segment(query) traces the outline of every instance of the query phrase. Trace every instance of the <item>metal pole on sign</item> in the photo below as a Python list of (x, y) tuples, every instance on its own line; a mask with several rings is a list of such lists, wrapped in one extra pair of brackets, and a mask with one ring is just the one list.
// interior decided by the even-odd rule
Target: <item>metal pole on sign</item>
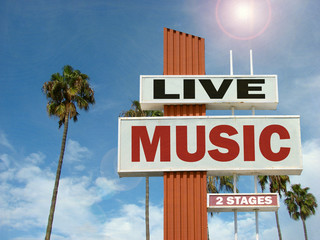
[[(256, 210), (255, 213), (256, 232), (256, 240), (259, 240), (259, 229), (258, 216), (259, 218), (258, 214), (258, 210)], [(252, 50), (250, 50), (250, 74), (253, 75), (253, 63)], [(257, 193), (257, 175), (254, 175), (254, 181), (255, 193)], [(252, 107), (252, 115), (255, 115), (255, 109), (256, 108)]]
[(233, 61), (232, 50), (230, 50), (230, 75), (233, 75)]
[[(256, 210), (255, 213), (256, 230), (256, 240), (259, 240), (259, 231), (258, 216), (258, 210)], [(255, 188), (255, 193), (257, 193), (257, 175), (254, 176)]]
[[(237, 232), (238, 234), (237, 217), (237, 210), (234, 210), (234, 239), (236, 240), (238, 239), (238, 235)], [(230, 50), (230, 75), (233, 75), (233, 65), (232, 50)], [(233, 174), (233, 181), (234, 193), (236, 193), (237, 185), (237, 180), (236, 182), (237, 175), (235, 174)], [(232, 105), (231, 109), (232, 113), (232, 116), (234, 116), (234, 108)]]
[[(230, 76), (234, 75), (233, 74), (233, 61), (232, 50), (230, 50)], [(234, 116), (234, 108), (235, 107), (231, 106), (232, 116)]]
[(252, 50), (250, 50), (250, 74), (253, 75), (253, 61), (252, 54)]
[[(237, 218), (237, 210), (234, 210), (234, 239), (237, 240), (238, 238), (238, 233)], [(233, 174), (233, 179), (234, 193), (236, 193), (237, 185), (237, 175), (235, 174)]]

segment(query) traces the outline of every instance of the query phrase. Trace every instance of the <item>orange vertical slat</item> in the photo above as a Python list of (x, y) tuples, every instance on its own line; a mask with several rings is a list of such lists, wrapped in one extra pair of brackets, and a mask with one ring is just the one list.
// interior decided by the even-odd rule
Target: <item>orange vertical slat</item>
[(181, 193), (180, 188), (181, 190), (181, 186), (180, 182), (181, 180), (179, 177), (175, 176), (174, 177), (174, 182), (173, 182), (175, 194), (174, 192), (174, 196), (177, 200), (174, 203), (174, 229), (175, 227), (174, 235), (174, 239), (181, 239), (181, 230), (180, 232), (181, 227), (181, 223), (180, 219), (181, 215), (181, 204), (177, 204), (177, 202), (181, 201)]
[(192, 39), (191, 37), (187, 37), (186, 40), (186, 45), (187, 43), (186, 50), (186, 61), (187, 73), (188, 75), (192, 74), (193, 70), (192, 60), (193, 56)]
[(202, 234), (201, 227), (201, 214), (196, 214), (199, 212), (201, 212), (201, 189), (200, 191), (201, 183), (201, 177), (200, 172), (195, 172), (194, 186), (200, 186), (198, 187), (194, 187), (194, 196), (199, 196), (199, 198), (195, 197), (194, 199), (194, 203), (195, 209), (194, 207), (195, 214), (194, 221), (195, 229), (200, 229), (200, 231), (198, 231), (194, 234), (196, 234), (196, 238), (194, 239), (201, 239), (201, 232)]
[(186, 34), (184, 33), (180, 33), (180, 62), (181, 60), (180, 74), (186, 75), (187, 74), (186, 71)]
[[(187, 199), (188, 194), (187, 181), (187, 177), (188, 177), (186, 173), (185, 174), (181, 174), (181, 191), (182, 193), (181, 206), (183, 209), (181, 216), (181, 225), (183, 226), (187, 226), (188, 220), (188, 215), (186, 209), (185, 211), (188, 202)], [(181, 239), (187, 239), (187, 233), (186, 231), (182, 231), (182, 229), (180, 229), (181, 233)]]
[[(207, 196), (206, 191), (206, 172), (168, 172), (164, 173), (164, 240), (207, 240), (207, 205), (206, 200)], [(195, 36), (166, 28), (164, 30), (164, 65), (163, 69), (164, 75), (205, 75), (204, 43), (204, 39)], [(164, 105), (164, 116), (204, 116), (206, 113), (205, 105)]]
[(193, 38), (192, 41), (193, 47), (192, 51), (193, 49), (193, 70), (194, 74), (199, 74), (199, 61), (198, 57), (199, 57), (198, 51), (199, 51), (198, 41), (197, 41), (198, 39)]
[(174, 67), (173, 66), (173, 71), (175, 75), (179, 74), (180, 70), (180, 38), (180, 34), (173, 34), (173, 47), (174, 51), (173, 58), (173, 63), (172, 63)]

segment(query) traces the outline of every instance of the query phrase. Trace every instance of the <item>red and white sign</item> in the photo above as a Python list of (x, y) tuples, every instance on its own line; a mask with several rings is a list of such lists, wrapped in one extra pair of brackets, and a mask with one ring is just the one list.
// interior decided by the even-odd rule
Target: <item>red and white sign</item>
[(240, 211), (253, 211), (257, 210), (262, 211), (276, 211), (279, 207), (279, 199), (277, 193), (256, 193), (254, 194), (208, 194), (208, 202), (207, 206), (209, 212), (230, 212), (235, 210)]
[(300, 138), (300, 116), (235, 116), (207, 117), (179, 117), (135, 118), (119, 118), (118, 172), (120, 176), (152, 176), (161, 175), (165, 172), (172, 171), (207, 171), (209, 175), (225, 175), (240, 174), (251, 175), (260, 174), (269, 175), (300, 174), (302, 170), (301, 145)]
[(276, 110), (278, 103), (278, 98), (277, 75), (142, 75), (140, 78), (140, 101), (142, 109), (147, 110), (159, 110), (163, 109), (165, 104), (175, 105), (192, 104), (205, 104), (207, 109), (217, 110), (222, 109), (231, 109), (231, 107), (238, 109), (260, 109)]

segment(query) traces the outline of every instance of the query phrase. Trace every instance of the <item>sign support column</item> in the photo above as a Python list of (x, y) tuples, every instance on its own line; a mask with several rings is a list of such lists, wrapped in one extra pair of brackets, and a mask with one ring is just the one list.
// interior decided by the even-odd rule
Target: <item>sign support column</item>
[[(198, 171), (194, 172), (164, 172), (164, 240), (207, 240), (207, 193), (206, 189), (207, 175), (206, 171)], [(169, 29), (164, 28), (164, 75), (205, 75), (204, 39), (199, 37)], [(206, 115), (206, 108), (204, 104), (199, 105), (164, 105), (164, 116), (202, 116)]]

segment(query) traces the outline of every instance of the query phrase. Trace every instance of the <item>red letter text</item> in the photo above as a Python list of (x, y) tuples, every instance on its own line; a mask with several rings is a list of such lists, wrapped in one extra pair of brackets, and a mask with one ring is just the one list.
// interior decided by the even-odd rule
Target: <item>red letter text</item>
[(274, 153), (271, 148), (271, 138), (272, 134), (276, 133), (279, 135), (280, 139), (290, 139), (290, 136), (287, 130), (287, 129), (282, 126), (278, 125), (270, 125), (263, 129), (261, 133), (259, 141), (260, 149), (263, 156), (267, 159), (271, 161), (280, 161), (284, 159), (288, 156), (290, 152), (290, 148), (288, 147), (281, 147), (278, 153)]
[(170, 126), (156, 126), (153, 137), (152, 142), (151, 142), (147, 131), (146, 126), (132, 126), (132, 162), (140, 162), (140, 141), (141, 141), (144, 151), (147, 162), (153, 162), (155, 157), (159, 142), (160, 142), (160, 161), (165, 162), (170, 161)]
[(197, 145), (197, 149), (195, 153), (190, 153), (188, 152), (187, 133), (187, 126), (177, 126), (176, 129), (176, 146), (177, 156), (182, 160), (188, 162), (195, 162), (200, 160), (204, 157), (205, 153), (205, 126), (197, 126), (197, 141), (196, 139)]
[(234, 127), (227, 125), (220, 125), (215, 127), (210, 131), (209, 138), (212, 144), (216, 145), (215, 146), (224, 148), (228, 150), (228, 152), (226, 153), (222, 153), (217, 149), (212, 150), (208, 151), (209, 155), (215, 160), (224, 162), (226, 161), (230, 161), (234, 159), (238, 156), (239, 152), (239, 146), (237, 142), (231, 139), (221, 137), (221, 133), (226, 133), (230, 136), (232, 136), (238, 133), (236, 129)]

